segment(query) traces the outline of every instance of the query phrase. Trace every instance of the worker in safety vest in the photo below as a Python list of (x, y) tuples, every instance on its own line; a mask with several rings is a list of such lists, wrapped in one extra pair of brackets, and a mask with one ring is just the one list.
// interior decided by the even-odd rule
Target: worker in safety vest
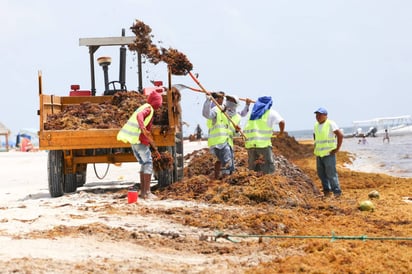
[[(208, 135), (208, 145), (211, 153), (216, 156), (217, 160), (214, 167), (214, 178), (219, 179), (221, 172), (223, 177), (231, 174), (234, 170), (233, 138), (240, 129), (239, 125), (241, 117), (236, 111), (237, 106), (239, 103), (237, 96), (226, 96), (226, 104), (222, 107), (215, 106), (211, 107), (213, 103), (210, 96), (208, 92), (203, 106), (202, 115), (207, 119)], [(223, 111), (230, 117), (230, 121), (227, 117)]]
[(157, 156), (160, 156), (152, 136), (150, 132), (153, 124), (154, 112), (161, 107), (163, 102), (161, 93), (154, 91), (148, 96), (147, 102), (138, 108), (132, 115), (127, 122), (118, 133), (117, 140), (122, 141), (126, 143), (130, 143), (134, 154), (141, 166), (140, 171), (140, 197), (143, 199), (155, 199), (156, 197), (151, 193), (150, 188), (151, 178), (153, 171), (153, 161), (150, 148), (151, 146)]
[(243, 131), (247, 139), (245, 141), (245, 146), (248, 152), (248, 168), (263, 174), (271, 174), (275, 172), (274, 157), (272, 149), (272, 141), (271, 141), (276, 126), (279, 126), (280, 132), (276, 135), (281, 138), (284, 134), (285, 122), (281, 115), (275, 110), (271, 109), (273, 102), (271, 96), (264, 96), (258, 98), (247, 121)]
[(317, 174), (321, 181), (324, 195), (329, 196), (333, 193), (335, 197), (339, 197), (342, 193), (339, 182), (336, 166), (336, 154), (339, 150), (342, 144), (343, 138), (343, 134), (335, 122), (327, 118), (328, 113), (326, 109), (321, 107), (314, 112), (316, 116), (317, 121), (314, 126), (314, 153), (316, 157)]

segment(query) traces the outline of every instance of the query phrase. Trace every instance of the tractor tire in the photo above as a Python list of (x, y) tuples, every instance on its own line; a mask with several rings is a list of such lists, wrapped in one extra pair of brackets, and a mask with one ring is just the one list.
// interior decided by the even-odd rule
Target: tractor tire
[(176, 133), (175, 143), (176, 149), (176, 153), (179, 154), (183, 154), (184, 150), (183, 152), (183, 138), (182, 133)]
[(70, 173), (72, 174), (65, 174), (64, 177), (64, 183), (63, 185), (65, 194), (66, 193), (72, 193), (76, 191), (77, 187), (77, 183), (76, 176), (77, 178), (76, 174)]
[(64, 173), (63, 175), (64, 166), (63, 151), (59, 150), (52, 150), (48, 152), (48, 167), (47, 165), (48, 171), (48, 186), (51, 197), (61, 197), (64, 193), (63, 189), (64, 181)]
[[(158, 186), (159, 188), (163, 188), (169, 186), (173, 181), (173, 170), (160, 170), (156, 175), (158, 182)], [(168, 151), (173, 157), (175, 156), (173, 153), (173, 148), (169, 146), (170, 147), (159, 147), (159, 152), (163, 152)]]
[(176, 133), (175, 151), (173, 155), (174, 159), (175, 159), (174, 170), (174, 175), (173, 182), (179, 181), (183, 179), (184, 161), (184, 154), (183, 141), (183, 137), (182, 133)]

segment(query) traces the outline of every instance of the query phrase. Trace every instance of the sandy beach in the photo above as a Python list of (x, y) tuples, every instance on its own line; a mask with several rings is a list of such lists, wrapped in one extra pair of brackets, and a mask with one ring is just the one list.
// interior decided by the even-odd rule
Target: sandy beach
[[(240, 273), (410, 273), (412, 269), (412, 179), (392, 177), (384, 174), (356, 172), (349, 168), (353, 157), (349, 152), (339, 152), (339, 174), (344, 194), (340, 199), (323, 199), (315, 191), (321, 187), (316, 175), (310, 141), (297, 143), (293, 138), (284, 138), (274, 148), (275, 154), (285, 156), (274, 177), (257, 177), (242, 168), (245, 150), (238, 146), (235, 151), (240, 171), (226, 181), (215, 181), (202, 174), (193, 176), (194, 166), (186, 172), (184, 181), (175, 183), (171, 189), (154, 191), (160, 199), (153, 201), (138, 200), (135, 204), (127, 204), (127, 188), (137, 182), (138, 163), (125, 163), (120, 166), (110, 165), (108, 175), (102, 180), (97, 179), (92, 165), (88, 166), (86, 185), (75, 192), (58, 198), (50, 198), (47, 183), (47, 152), (27, 153), (11, 151), (0, 154), (1, 177), (0, 206), (0, 265), (3, 273)], [(188, 167), (193, 160), (206, 158), (205, 142), (185, 142)], [(368, 195), (373, 189), (380, 193), (379, 199), (373, 199), (375, 211), (359, 211), (359, 202), (369, 199)], [(360, 237), (352, 240), (330, 239), (331, 235)], [(95, 171), (101, 176), (108, 165), (98, 164)], [(306, 238), (276, 238), (275, 236), (309, 236)], [(300, 182), (313, 183), (311, 188)]]

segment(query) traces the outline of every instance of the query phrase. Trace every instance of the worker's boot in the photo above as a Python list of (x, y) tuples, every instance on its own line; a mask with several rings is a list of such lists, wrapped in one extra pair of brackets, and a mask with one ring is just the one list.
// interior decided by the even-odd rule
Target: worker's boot
[(144, 176), (143, 172), (141, 172), (139, 173), (140, 177), (140, 192), (139, 196), (143, 199), (143, 198), (146, 194), (146, 190), (144, 188)]
[(214, 170), (214, 177), (216, 180), (220, 178), (219, 177), (221, 169), (221, 163), (220, 161), (216, 161), (215, 163)]

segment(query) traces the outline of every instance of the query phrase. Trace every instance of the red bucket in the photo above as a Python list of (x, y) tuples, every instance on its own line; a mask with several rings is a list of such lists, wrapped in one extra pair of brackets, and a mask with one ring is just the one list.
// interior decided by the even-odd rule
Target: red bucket
[(138, 199), (138, 192), (135, 190), (129, 190), (128, 193), (128, 201), (129, 205), (131, 203), (136, 203)]

